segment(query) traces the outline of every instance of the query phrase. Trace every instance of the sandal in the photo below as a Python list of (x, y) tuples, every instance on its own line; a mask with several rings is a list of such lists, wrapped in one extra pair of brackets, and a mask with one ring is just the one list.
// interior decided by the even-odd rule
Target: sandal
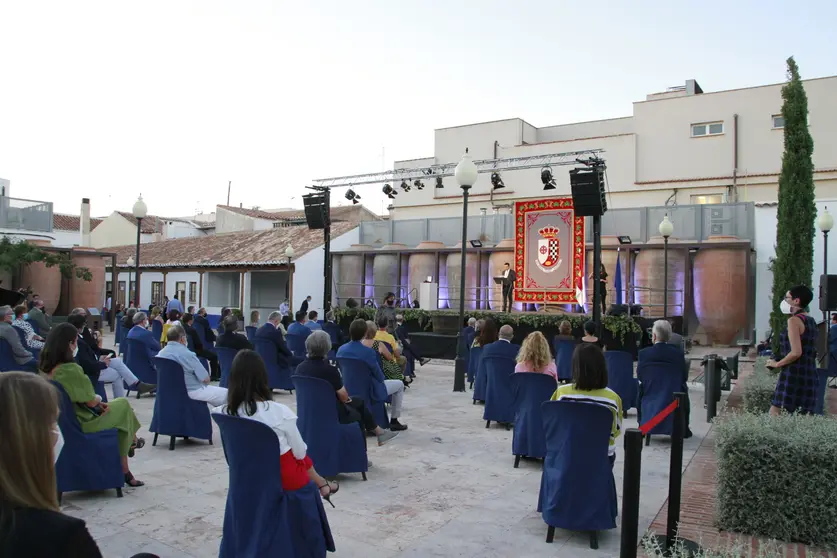
[(145, 438), (137, 438), (135, 442), (131, 446), (129, 449), (128, 456), (129, 458), (133, 458), (135, 454), (135, 449), (142, 449), (145, 445)]
[(136, 479), (135, 478), (132, 473), (129, 472), (124, 475), (125, 480), (125, 484), (131, 487), (141, 487), (145, 485), (145, 483)]
[[(323, 495), (321, 491), (321, 497), (326, 501), (334, 508), (335, 506), (331, 500), (331, 496), (335, 494), (339, 491), (339, 483), (335, 481), (333, 483), (328, 481), (323, 485), (318, 487), (322, 492), (322, 489), (327, 487), (329, 490), (328, 494)], [(334, 485), (334, 488), (331, 486)]]

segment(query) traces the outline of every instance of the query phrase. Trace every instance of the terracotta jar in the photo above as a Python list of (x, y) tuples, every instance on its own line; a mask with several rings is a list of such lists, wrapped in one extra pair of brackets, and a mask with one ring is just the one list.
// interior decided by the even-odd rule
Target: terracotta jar
[[(608, 307), (612, 304), (616, 304), (616, 271), (617, 253), (620, 260), (620, 270), (622, 290), (622, 297), (623, 303), (627, 303), (626, 295), (627, 283), (627, 267), (626, 263), (627, 251), (606, 250), (602, 250), (601, 255), (601, 261), (604, 265), (608, 275), (607, 282), (607, 293), (606, 300)], [(587, 297), (588, 311), (591, 307), (594, 295), (592, 275), (594, 270), (593, 265), (594, 257), (593, 250), (587, 250), (585, 256), (585, 271), (587, 279)], [(618, 237), (606, 235), (601, 237), (601, 242), (602, 246), (619, 246)]]
[(371, 246), (362, 244), (352, 244), (348, 250), (359, 252), (356, 254), (344, 254), (339, 257), (337, 279), (337, 294), (340, 305), (345, 305), (346, 300), (353, 298), (360, 303), (363, 301), (362, 284), (364, 281), (364, 252), (373, 250)]
[[(748, 251), (746, 247), (736, 248), (717, 248), (707, 247), (699, 249), (694, 262), (694, 287), (695, 309), (699, 320), (713, 343), (724, 345), (732, 343), (741, 329), (747, 326), (747, 310), (748, 282), (746, 274)], [(740, 240), (734, 236), (710, 236), (706, 242), (726, 242)]]
[(502, 274), (504, 270), (504, 265), (507, 261), (514, 268), (514, 257), (515, 239), (511, 238), (509, 239), (504, 239), (497, 244), (489, 257), (488, 264), (488, 283), (491, 287), (490, 291), (490, 309), (497, 311), (502, 310), (502, 286), (494, 283), (494, 277)]
[[(409, 256), (408, 269), (408, 290), (407, 297), (410, 303), (419, 297), (420, 291), (420, 286), (428, 277), (432, 277), (433, 282), (439, 283), (436, 271), (436, 253), (432, 252), (426, 253), (413, 253)], [(444, 249), (445, 245), (441, 242), (435, 241), (423, 241), (416, 246), (416, 250)], [(444, 264), (444, 256), (442, 256), (439, 263), (440, 267)], [(424, 301), (420, 301), (420, 305), (424, 306)]]
[(73, 263), (79, 267), (86, 267), (92, 275), (91, 281), (86, 281), (73, 275), (70, 284), (70, 293), (71, 309), (76, 307), (101, 309), (105, 302), (105, 260), (100, 256), (91, 253), (94, 249), (74, 248), (71, 254)]
[[(634, 273), (635, 299), (636, 303), (643, 306), (643, 317), (664, 317), (665, 294), (665, 254), (663, 249), (649, 249), (640, 251), (634, 263)], [(668, 287), (667, 316), (681, 316), (683, 311), (686, 259), (688, 252), (677, 248), (678, 239), (670, 239), (668, 253)], [(649, 239), (646, 244), (663, 244), (664, 238), (657, 236)]]
[[(399, 257), (398, 253), (379, 253), (374, 256), (373, 267), (374, 299), (377, 304), (382, 305), (384, 296), (389, 292), (396, 293), (396, 288), (400, 282), (400, 278)], [(380, 250), (394, 250), (399, 251), (407, 249), (406, 244), (396, 243), (391, 243), (383, 246)]]
[[(61, 291), (62, 277), (59, 267), (55, 266), (48, 268), (43, 263), (37, 262), (22, 267), (20, 287), (30, 287), (33, 294), (38, 294), (40, 298), (44, 301), (44, 310), (49, 314), (53, 314), (59, 303)], [(27, 240), (28, 243), (40, 246), (49, 246), (51, 242), (43, 240)], [(3, 282), (6, 288), (11, 288), (12, 284)]]
[[(461, 251), (452, 252), (447, 255), (446, 274), (449, 308), (458, 310), (460, 302), (461, 260)], [(476, 253), (470, 252), (466, 253), (465, 286), (465, 308), (473, 310), (476, 306), (476, 295), (477, 277), (478, 257)], [(456, 245), (457, 249), (461, 247), (461, 242)]]

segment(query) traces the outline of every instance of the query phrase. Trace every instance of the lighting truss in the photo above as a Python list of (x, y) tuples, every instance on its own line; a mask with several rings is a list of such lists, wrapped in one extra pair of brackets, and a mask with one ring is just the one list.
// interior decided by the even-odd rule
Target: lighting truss
[[(458, 161), (454, 162), (417, 168), (396, 169), (380, 172), (313, 180), (314, 188), (330, 188), (349, 187), (358, 185), (384, 183), (398, 184), (405, 180), (409, 184), (416, 180), (453, 176)], [(604, 153), (603, 149), (590, 149), (590, 150), (500, 159), (490, 159), (474, 161), (479, 173), (488, 173), (495, 172), (559, 166), (585, 164), (578, 159), (600, 159), (599, 154)]]

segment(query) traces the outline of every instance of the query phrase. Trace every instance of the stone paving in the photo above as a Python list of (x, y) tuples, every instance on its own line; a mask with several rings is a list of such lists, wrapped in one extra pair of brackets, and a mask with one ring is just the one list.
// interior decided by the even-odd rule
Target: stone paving
[[(338, 551), (332, 556), (374, 558), (407, 557), (602, 557), (619, 555), (619, 528), (599, 534), (600, 550), (591, 551), (587, 535), (557, 530), (554, 544), (545, 544), (546, 527), (536, 509), (541, 466), (539, 461), (522, 461), (519, 469), (514, 469), (511, 448), (512, 433), (500, 427), (485, 428), (481, 405), (471, 405), (471, 394), (453, 393), (453, 363), (438, 361), (418, 370), (419, 378), (406, 394), (403, 420), (410, 428), (384, 447), (368, 446), (371, 465), (366, 483), (357, 475), (341, 475), (341, 491), (332, 498), (337, 508), (326, 507)], [(123, 499), (113, 493), (66, 493), (62, 509), (69, 514), (85, 519), (105, 558), (127, 557), (139, 552), (150, 552), (165, 558), (218, 556), (229, 475), (216, 425), (213, 446), (201, 441), (178, 440), (175, 451), (168, 451), (168, 437), (161, 437), (157, 447), (151, 447), (153, 435), (148, 432), (153, 410), (153, 398), (130, 399), (143, 426), (140, 433), (148, 442), (131, 462), (133, 473), (147, 484), (141, 488), (125, 488)], [(661, 436), (643, 451), (641, 500), (639, 533), (645, 532), (667, 498), (669, 439)], [(702, 417), (702, 386), (693, 383), (690, 390), (693, 438), (685, 441), (684, 465), (689, 463), (709, 429)], [(621, 500), (624, 451), (620, 439), (614, 473)], [(295, 398), (286, 392), (277, 393), (274, 399), (295, 408)], [(634, 409), (625, 422), (625, 428), (637, 427)]]

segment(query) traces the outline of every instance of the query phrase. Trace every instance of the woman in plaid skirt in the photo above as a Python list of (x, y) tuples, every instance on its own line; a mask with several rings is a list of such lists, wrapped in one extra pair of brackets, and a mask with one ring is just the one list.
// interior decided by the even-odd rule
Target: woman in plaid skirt
[(777, 416), (783, 411), (810, 414), (815, 411), (818, 388), (818, 378), (816, 360), (816, 348), (817, 336), (816, 321), (804, 311), (813, 299), (813, 293), (808, 287), (801, 285), (789, 290), (780, 306), (783, 313), (789, 315), (786, 331), (781, 334), (781, 352), (783, 356), (779, 361), (769, 360), (767, 364), (768, 368), (781, 368), (770, 411), (770, 415)]

